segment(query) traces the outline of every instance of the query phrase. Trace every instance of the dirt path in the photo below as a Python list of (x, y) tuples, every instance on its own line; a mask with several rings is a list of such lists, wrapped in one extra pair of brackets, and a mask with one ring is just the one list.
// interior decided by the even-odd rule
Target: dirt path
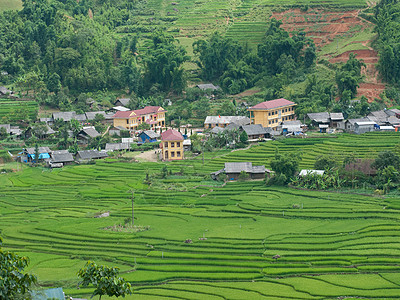
[(148, 150), (150, 151), (145, 151), (136, 155), (134, 155), (135, 158), (140, 161), (153, 162), (157, 162), (158, 160), (158, 154), (159, 150), (157, 150), (157, 154), (155, 154), (155, 150)]

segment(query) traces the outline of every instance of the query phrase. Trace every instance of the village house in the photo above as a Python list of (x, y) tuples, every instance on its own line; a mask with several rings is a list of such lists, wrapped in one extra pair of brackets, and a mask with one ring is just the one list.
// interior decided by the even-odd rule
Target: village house
[[(36, 148), (33, 147), (24, 149), (23, 150), (21, 158), (21, 162), (30, 162), (35, 161), (35, 149)], [(46, 161), (50, 159), (50, 155), (52, 151), (51, 151), (49, 147), (38, 147), (39, 157), (39, 162), (40, 160), (44, 160)]]
[(321, 112), (317, 113), (309, 113), (308, 112), (307, 117), (311, 122), (312, 126), (319, 127), (319, 125), (329, 125), (330, 123), (330, 116), (329, 112)]
[(207, 116), (204, 123), (204, 128), (206, 129), (210, 129), (216, 127), (221, 127), (223, 128), (231, 124), (244, 125), (248, 125), (250, 124), (250, 120), (248, 117), (244, 116)]
[(309, 175), (319, 176), (323, 176), (325, 172), (324, 170), (305, 169), (303, 169), (299, 172), (298, 176), (303, 177)]
[(251, 125), (247, 125), (241, 126), (242, 130), (247, 134), (249, 142), (250, 141), (258, 140), (266, 138), (267, 132), (265, 128), (260, 124), (249, 124)]
[(61, 167), (64, 165), (72, 164), (74, 161), (73, 155), (67, 150), (56, 150), (58, 151), (53, 151), (51, 154), (51, 159), (49, 165), (52, 167)]
[(125, 150), (130, 150), (130, 143), (106, 143), (105, 150), (105, 151), (109, 152)]
[(96, 138), (97, 137), (101, 135), (99, 132), (97, 132), (95, 128), (91, 126), (92, 127), (85, 127), (78, 133), (77, 138), (79, 143), (84, 144), (88, 144), (90, 139)]
[(275, 131), (282, 121), (295, 120), (296, 116), (295, 117), (294, 107), (297, 105), (293, 102), (282, 98), (281, 99), (277, 99), (260, 103), (254, 106), (249, 108), (251, 123), (254, 124), (260, 124), (265, 127), (273, 128)]
[(348, 132), (354, 132), (355, 127), (355, 123), (358, 122), (360, 122), (371, 121), (367, 118), (360, 118), (356, 119), (349, 119), (345, 121), (345, 130)]
[(227, 175), (228, 180), (237, 180), (243, 171), (248, 174), (250, 179), (264, 179), (266, 172), (270, 174), (270, 171), (266, 169), (264, 165), (257, 166), (253, 166), (251, 162), (226, 162), (224, 168), (218, 171), (211, 173), (211, 179), (218, 179), (218, 175), (222, 173)]
[(117, 136), (121, 136), (121, 130), (122, 132), (126, 131), (129, 135), (129, 131), (124, 127), (119, 126), (117, 127), (113, 127), (109, 129), (108, 134), (111, 136), (115, 135)]
[(130, 99), (131, 98), (120, 98), (122, 99), (117, 99), (114, 103), (115, 106), (120, 106), (127, 107), (129, 105)]
[(107, 152), (103, 151), (93, 150), (80, 150), (82, 151), (78, 151), (76, 155), (76, 160), (81, 161), (86, 161), (98, 159), (103, 159), (107, 157), (109, 157), (108, 156)]
[(64, 122), (68, 122), (75, 118), (76, 112), (74, 111), (70, 111), (68, 112), (54, 112), (52, 115), (52, 117), (54, 121), (58, 119), (60, 119), (64, 121)]
[(146, 130), (142, 132), (138, 135), (138, 144), (148, 143), (157, 142), (157, 140), (160, 136), (161, 135), (153, 131), (149, 130)]
[(290, 134), (295, 135), (303, 134), (303, 130), (301, 121), (297, 120), (293, 121), (286, 121), (282, 122), (282, 134), (286, 135)]
[(215, 86), (215, 85), (211, 83), (207, 83), (205, 84), (200, 84), (196, 85), (196, 87), (203, 91), (208, 91), (206, 90), (215, 91), (221, 88), (219, 86)]
[(143, 123), (148, 123), (152, 129), (161, 127), (165, 127), (165, 116), (166, 110), (159, 106), (146, 106), (145, 108), (131, 111), (119, 111), (115, 113), (113, 117), (114, 122), (114, 127), (120, 126), (130, 130), (137, 130), (138, 126)]
[(379, 127), (375, 122), (371, 121), (357, 121), (359, 122), (355, 122), (354, 129), (354, 133), (357, 134), (362, 134), (368, 132), (374, 131), (375, 129)]
[(167, 131), (161, 133), (161, 141), (160, 146), (162, 150), (162, 160), (168, 161), (169, 160), (181, 160), (184, 158), (183, 143), (184, 139), (181, 133), (177, 131), (172, 129), (168, 129)]

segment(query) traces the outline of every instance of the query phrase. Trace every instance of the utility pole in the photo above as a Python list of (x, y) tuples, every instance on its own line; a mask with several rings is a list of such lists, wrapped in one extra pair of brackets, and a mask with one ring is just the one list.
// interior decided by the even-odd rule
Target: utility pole
[(134, 225), (134, 190), (131, 190), (132, 194), (132, 200), (131, 198), (132, 202), (132, 228)]

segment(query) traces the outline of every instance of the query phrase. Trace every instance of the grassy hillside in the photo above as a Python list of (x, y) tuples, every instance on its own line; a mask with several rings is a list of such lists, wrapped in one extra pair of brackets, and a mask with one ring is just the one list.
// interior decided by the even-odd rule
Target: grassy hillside
[(18, 10), (22, 8), (22, 1), (20, 0), (0, 0), (0, 12), (6, 10), (13, 10), (17, 9)]
[[(399, 236), (400, 197), (385, 198), (267, 187), (262, 181), (229, 183), (225, 185), (209, 180), (208, 173), (221, 167), (224, 161), (250, 160), (256, 163), (267, 163), (277, 148), (280, 152), (303, 151), (302, 167), (310, 166), (318, 154), (342, 155), (356, 151), (363, 157), (372, 157), (381, 149), (389, 149), (400, 142), (400, 135), (382, 135), (344, 136), (337, 139), (289, 139), (284, 142), (269, 142), (249, 150), (234, 152), (224, 156), (224, 152), (206, 154), (206, 166), (202, 166), (201, 159), (166, 164), (173, 173), (184, 171), (184, 175), (174, 174), (165, 179), (154, 179), (151, 187), (142, 183), (146, 172), (158, 175), (163, 163), (126, 163), (109, 160), (90, 165), (73, 166), (51, 171), (32, 167), (18, 173), (0, 175), (0, 223), (5, 248), (30, 256), (31, 262), (28, 270), (38, 276), (40, 283), (49, 286), (62, 286), (69, 296), (88, 296), (90, 289), (76, 289), (78, 269), (89, 259), (112, 266), (120, 267), (124, 277), (134, 284), (135, 295), (127, 299), (223, 299), (323, 299), (347, 296), (370, 298), (396, 298), (400, 291), (397, 281), (400, 269)], [(122, 223), (131, 215), (130, 189), (135, 189), (135, 225), (150, 226), (150, 230), (137, 233), (113, 232), (105, 228)], [(111, 214), (109, 218), (93, 218), (96, 214), (109, 210)], [(271, 257), (277, 254), (282, 257), (276, 261)], [(190, 238), (193, 243), (183, 243)]]

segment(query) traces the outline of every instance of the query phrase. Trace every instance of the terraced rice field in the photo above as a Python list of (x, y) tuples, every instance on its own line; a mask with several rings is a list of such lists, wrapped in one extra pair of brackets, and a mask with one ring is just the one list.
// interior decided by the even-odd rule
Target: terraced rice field
[(4, 99), (0, 98), (0, 124), (4, 120), (7, 122), (21, 120), (21, 115), (25, 115), (31, 118), (36, 118), (38, 111), (38, 103), (35, 101), (22, 101), (11, 99)]
[[(245, 151), (238, 151), (225, 155), (221, 152), (207, 155), (205, 166), (198, 160), (171, 163), (167, 165), (174, 173), (184, 169), (185, 175), (172, 175), (165, 179), (155, 179), (151, 188), (144, 184), (145, 173), (158, 174), (163, 163), (125, 163), (112, 160), (98, 162), (94, 165), (69, 166), (61, 170), (50, 171), (38, 168), (27, 168), (23, 172), (0, 175), (0, 227), (6, 248), (31, 257), (31, 262), (28, 271), (37, 275), (41, 284), (48, 286), (62, 286), (67, 294), (73, 296), (89, 296), (90, 289), (76, 289), (77, 280), (76, 273), (88, 259), (111, 266), (119, 266), (124, 277), (133, 283), (136, 292), (130, 299), (336, 299), (340, 297), (364, 297), (370, 299), (396, 299), (400, 293), (400, 199), (320, 192), (268, 187), (261, 181), (220, 183), (209, 180), (208, 173), (224, 162), (250, 160), (256, 163), (268, 162), (278, 148), (280, 152), (303, 151), (302, 167), (311, 166), (318, 154), (343, 154), (356, 152), (363, 157), (371, 157), (381, 150), (391, 149), (400, 142), (399, 136), (393, 133), (385, 135), (342, 136), (336, 139), (287, 140), (280, 142), (269, 142)], [(114, 232), (103, 229), (121, 223), (131, 215), (130, 189), (135, 189), (135, 225), (150, 226), (150, 230), (137, 233)], [(109, 218), (93, 218), (98, 212), (111, 211)], [(276, 253), (282, 257), (276, 260), (272, 258)], [(183, 243), (190, 238), (193, 243)]]

